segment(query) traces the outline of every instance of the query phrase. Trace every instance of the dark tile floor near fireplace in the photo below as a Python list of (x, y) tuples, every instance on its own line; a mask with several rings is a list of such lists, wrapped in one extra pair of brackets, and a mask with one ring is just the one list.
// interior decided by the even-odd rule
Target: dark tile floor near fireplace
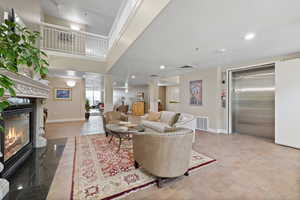
[(57, 167), (65, 146), (66, 139), (52, 139), (48, 141), (48, 145), (44, 148), (34, 149), (34, 151), (29, 157), (15, 173), (11, 177), (7, 178), (10, 183), (10, 191), (5, 200), (42, 200), (46, 199), (49, 190)]

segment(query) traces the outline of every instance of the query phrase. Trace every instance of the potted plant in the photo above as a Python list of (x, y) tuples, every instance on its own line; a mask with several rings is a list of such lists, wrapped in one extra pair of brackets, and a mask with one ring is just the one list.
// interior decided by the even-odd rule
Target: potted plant
[(86, 109), (85, 115), (85, 119), (88, 120), (90, 116), (90, 103), (88, 99), (86, 99), (85, 106), (85, 111)]
[[(40, 38), (40, 33), (36, 31), (32, 31), (29, 29), (9, 20), (5, 20), (5, 22), (0, 24), (0, 70), (7, 70), (16, 74), (19, 72), (20, 66), (28, 67), (32, 67), (36, 73), (39, 73), (42, 77), (48, 73), (48, 63), (46, 60), (47, 55), (37, 46), (37, 42)], [(14, 81), (8, 77), (3, 74), (0, 74), (0, 120), (1, 118), (1, 113), (5, 108), (9, 106), (9, 102), (3, 97), (8, 94), (11, 96), (16, 96), (14, 85)], [(4, 129), (0, 124), (0, 131)]]

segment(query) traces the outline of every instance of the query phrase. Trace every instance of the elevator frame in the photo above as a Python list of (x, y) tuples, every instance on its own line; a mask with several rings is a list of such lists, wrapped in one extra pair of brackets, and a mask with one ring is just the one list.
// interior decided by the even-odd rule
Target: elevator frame
[[(232, 93), (232, 73), (235, 72), (247, 70), (252, 69), (264, 68), (270, 66), (275, 66), (275, 70), (276, 68), (276, 62), (266, 62), (268, 63), (263, 63), (259, 64), (246, 66), (234, 68), (230, 68), (226, 69), (226, 86), (227, 94), (226, 92), (227, 97), (226, 108), (226, 118), (225, 116), (226, 124), (226, 130), (227, 134), (232, 134)], [(276, 96), (276, 93), (275, 94)]]

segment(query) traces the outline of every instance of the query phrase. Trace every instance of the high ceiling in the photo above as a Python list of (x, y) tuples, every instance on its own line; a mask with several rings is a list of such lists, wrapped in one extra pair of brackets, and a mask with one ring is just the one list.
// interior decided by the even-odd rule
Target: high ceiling
[[(300, 51), (300, 0), (294, 0), (277, 1), (271, 0), (229, 0), (225, 1), (215, 0), (172, 0), (165, 10), (159, 15), (140, 37), (127, 51), (111, 69), (114, 79), (124, 83), (125, 81), (129, 80), (129, 84), (137, 85), (146, 83), (149, 79), (149, 75), (154, 74), (162, 76), (168, 76), (186, 72), (177, 68), (184, 65), (191, 65), (197, 68), (203, 68), (223, 66), (231, 66), (267, 58), (295, 53)], [(254, 32), (257, 36), (252, 40), (248, 41), (244, 40), (245, 33)], [(161, 65), (167, 66), (164, 70), (160, 70)], [(136, 78), (131, 80), (132, 73)]]
[(103, 35), (108, 35), (108, 34), (120, 8), (124, 0), (64, 0), (42, 0), (42, 9), (45, 14), (51, 16), (74, 22), (81, 24), (85, 24), (87, 27), (87, 31), (94, 33), (97, 33)]

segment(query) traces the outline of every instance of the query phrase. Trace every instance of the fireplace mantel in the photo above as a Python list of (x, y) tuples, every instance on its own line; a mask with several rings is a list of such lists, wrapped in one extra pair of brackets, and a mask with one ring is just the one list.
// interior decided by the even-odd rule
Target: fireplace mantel
[[(0, 74), (5, 75), (13, 80), (16, 94), (17, 97), (31, 98), (35, 98), (34, 113), (35, 113), (34, 126), (33, 144), (35, 148), (45, 147), (47, 144), (47, 140), (43, 137), (44, 133), (43, 122), (43, 99), (47, 99), (49, 95), (50, 91), (50, 87), (47, 85), (38, 81), (23, 75), (10, 72), (6, 70), (0, 69)], [(3, 199), (9, 191), (9, 182), (5, 179), (1, 177), (0, 180), (0, 199)], [(0, 162), (0, 173), (3, 169), (4, 164)], [(9, 94), (5, 92), (5, 96), (9, 97)], [(0, 158), (4, 155), (0, 152)]]
[[(41, 98), (43, 99), (48, 98), (48, 97), (50, 91), (50, 87), (47, 85), (23, 75), (10, 72), (6, 70), (0, 70), (0, 73), (7, 76), (8, 77), (14, 81), (15, 85), (14, 87), (16, 92), (16, 96), (20, 97), (37, 98)], [(9, 95), (7, 92), (6, 95)]]

